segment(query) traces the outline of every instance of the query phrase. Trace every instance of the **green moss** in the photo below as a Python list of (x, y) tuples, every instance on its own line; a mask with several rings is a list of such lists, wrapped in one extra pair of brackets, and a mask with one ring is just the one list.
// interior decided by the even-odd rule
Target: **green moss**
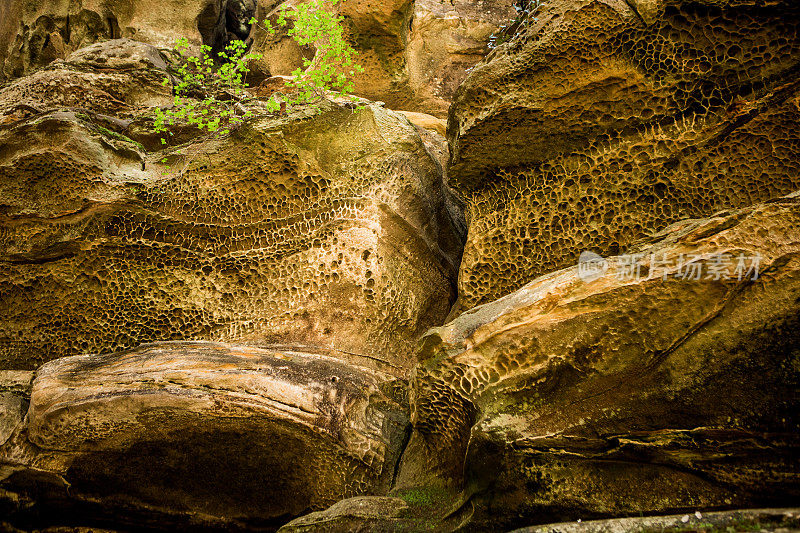
[(98, 125), (94, 125), (102, 135), (112, 138), (119, 141), (134, 144), (140, 151), (144, 152), (145, 150), (144, 146), (140, 143), (133, 140), (126, 136), (113, 131)]
[(441, 503), (444, 500), (448, 498), (449, 494), (445, 489), (433, 487), (419, 487), (401, 492), (397, 496), (405, 501), (407, 504), (415, 506), (434, 506)]

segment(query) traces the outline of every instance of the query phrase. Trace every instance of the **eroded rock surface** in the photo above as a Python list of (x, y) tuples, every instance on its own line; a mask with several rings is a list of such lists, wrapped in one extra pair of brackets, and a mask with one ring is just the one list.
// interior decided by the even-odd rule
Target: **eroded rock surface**
[(640, 2), (637, 12), (624, 2), (597, 0), (557, 0), (544, 3), (531, 24), (517, 39), (501, 46), (471, 73), (456, 95), (449, 122), (451, 151), (450, 182), (470, 205), (470, 234), (460, 271), (461, 310), (505, 295), (537, 276), (574, 264), (584, 249), (605, 255), (621, 253), (634, 240), (684, 218), (707, 216), (720, 209), (742, 207), (788, 193), (800, 186), (800, 103), (797, 80), (800, 67), (799, 8), (789, 1), (763, 6), (747, 2)]
[(1, 447), (22, 423), (28, 408), (34, 372), (29, 371), (0, 371), (0, 445)]
[(21, 76), (56, 59), (62, 59), (75, 50), (100, 41), (121, 38), (128, 38), (166, 48), (173, 48), (176, 38), (185, 37), (195, 47), (203, 44), (218, 48), (231, 38), (245, 38), (250, 28), (240, 28), (241, 20), (247, 21), (255, 10), (254, 0), (172, 0), (164, 2), (141, 0), (113, 0), (109, 1), (83, 0), (68, 2), (43, 2), (36, 0), (6, 0), (0, 11), (0, 81)]
[[(414, 432), (403, 460), (399, 486), (426, 486), (448, 480), (471, 495), (476, 509), (472, 524), (479, 530), (518, 527), (542, 517), (568, 519), (627, 515), (721, 506), (789, 504), (799, 496), (800, 476), (797, 406), (800, 274), (800, 204), (797, 195), (672, 226), (635, 249), (639, 255), (608, 258), (604, 275), (586, 281), (576, 266), (538, 278), (513, 294), (469, 311), (425, 336), (420, 365), (416, 368), (412, 398)], [(759, 276), (754, 278), (757, 255)]]
[[(231, 137), (195, 146), (190, 156), (170, 158), (171, 169), (153, 160), (138, 142), (101, 126), (97, 115), (78, 109), (47, 110), (0, 125), (0, 202), (2, 211), (0, 241), (0, 328), (2, 369), (31, 369), (48, 360), (66, 355), (106, 352), (130, 348), (144, 342), (187, 339), (312, 345), (340, 351), (342, 358), (402, 375), (413, 365), (415, 338), (444, 319), (454, 298), (454, 282), (461, 242), (452, 220), (439, 166), (427, 151), (416, 129), (403, 117), (373, 104), (360, 111), (327, 101), (320, 115), (301, 108), (291, 115), (249, 123)], [(23, 80), (6, 88), (9, 102), (37, 92)], [(71, 84), (51, 85), (50, 93), (66, 86), (64, 95), (43, 98), (51, 108), (67, 99)], [(97, 88), (116, 79), (102, 74)], [(138, 97), (142, 89), (127, 92)]]
[[(77, 520), (83, 523), (149, 525), (137, 521), (144, 516), (165, 518), (160, 526), (182, 526), (274, 527), (309, 510), (322, 509), (345, 497), (388, 491), (404, 437), (408, 417), (401, 388), (393, 384), (391, 375), (341, 362), (335, 354), (196, 342), (153, 344), (128, 352), (95, 356), (79, 356), (55, 360), (38, 369), (25, 424), (2, 449), (2, 487), (22, 502), (8, 517), (18, 522), (46, 523), (49, 512), (58, 526)], [(100, 501), (104, 511), (97, 517), (91, 509)], [(35, 506), (23, 505), (32, 498)]]
[(466, 78), (469, 72), (489, 51), (488, 44), (493, 33), (517, 15), (512, 2), (495, 0), (458, 0), (443, 2), (436, 0), (416, 0), (414, 7), (405, 53), (409, 85), (415, 100), (408, 108), (445, 118), (456, 90)]
[(166, 58), (155, 47), (128, 39), (116, 39), (84, 47), (61, 60), (57, 60), (39, 71), (11, 82), (0, 90), (0, 124), (7, 125), (49, 111), (69, 109), (85, 114), (102, 115), (94, 118), (97, 123), (117, 119), (116, 124), (125, 127), (145, 109), (156, 105), (169, 106), (172, 99), (171, 91), (161, 84), (168, 75)]
[(795, 530), (800, 526), (800, 510), (792, 507), (782, 509), (750, 509), (705, 513), (697, 511), (687, 514), (650, 517), (627, 518), (550, 524), (542, 526), (518, 529), (512, 533), (625, 533), (631, 531), (646, 533), (711, 529), (723, 530), (735, 532), (757, 529), (779, 532), (787, 532)]

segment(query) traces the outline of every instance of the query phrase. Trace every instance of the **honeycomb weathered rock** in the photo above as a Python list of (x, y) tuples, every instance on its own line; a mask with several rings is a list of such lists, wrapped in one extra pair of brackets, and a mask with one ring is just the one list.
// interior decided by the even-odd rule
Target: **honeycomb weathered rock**
[[(266, 118), (246, 125), (230, 137), (197, 146), (185, 157), (175, 157), (168, 175), (135, 141), (97, 125), (96, 118), (77, 110), (48, 111), (13, 120), (0, 130), (0, 368), (31, 369), (48, 360), (66, 355), (107, 352), (130, 348), (144, 342), (185, 339), (269, 343), (302, 343), (338, 351), (342, 358), (403, 374), (413, 364), (416, 337), (444, 319), (454, 298), (453, 285), (462, 241), (453, 223), (439, 167), (425, 147), (416, 129), (404, 117), (373, 104), (358, 112), (333, 102), (323, 102), (321, 115), (301, 108), (288, 117)], [(25, 79), (7, 88), (16, 97)], [(40, 86), (49, 71), (36, 74)]]
[(800, 325), (800, 195), (796, 194), (763, 204), (675, 224), (632, 250), (637, 255), (612, 257), (592, 270), (573, 267), (542, 276), (508, 296), (464, 312), (457, 319), (428, 333), (413, 380), (412, 415), (414, 430), (401, 467), (400, 486), (418, 486), (450, 480), (468, 491), (476, 510), (471, 526), (479, 530), (503, 530), (535, 521), (630, 515), (721, 506), (788, 505), (800, 495), (798, 396)]
[(720, 209), (745, 206), (791, 192), (800, 186), (800, 102), (798, 80), (800, 65), (800, 7), (785, 1), (764, 6), (742, 2), (693, 3), (673, 1), (654, 4), (659, 8), (643, 17), (625, 3), (609, 0), (556, 0), (545, 3), (526, 33), (499, 48), (471, 73), (456, 95), (449, 122), (451, 150), (450, 181), (469, 203), (469, 238), (459, 276), (460, 310), (505, 295), (537, 276), (575, 263), (583, 249), (605, 254), (619, 254), (630, 242), (680, 219), (708, 215)]

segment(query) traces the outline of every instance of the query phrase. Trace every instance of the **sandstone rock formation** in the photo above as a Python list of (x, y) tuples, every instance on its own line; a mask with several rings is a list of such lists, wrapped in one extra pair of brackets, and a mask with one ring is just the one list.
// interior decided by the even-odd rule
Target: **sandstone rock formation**
[[(276, 7), (296, 4), (298, 0), (176, 0), (163, 4), (138, 0), (131, 2), (85, 0), (69, 3), (43, 3), (31, 0), (9, 0), (0, 7), (0, 81), (19, 77), (90, 44), (109, 39), (127, 38), (171, 49), (177, 37), (187, 37), (192, 45), (206, 44), (218, 49), (232, 39), (250, 39), (254, 49), (265, 56), (254, 65), (251, 81), (257, 83), (266, 75), (287, 75), (302, 65), (302, 59), (313, 57), (314, 49), (300, 47), (283, 31), (273, 36), (248, 24), (251, 17), (274, 19)], [(366, 98), (387, 102), (392, 108), (423, 112), (445, 118), (454, 92), (471, 68), (487, 54), (489, 36), (516, 14), (510, 1), (493, 0), (441, 2), (437, 0), (394, 0), (390, 2), (368, 2), (360, 0), (346, 0), (337, 8), (345, 18), (351, 41), (360, 52), (359, 61), (367, 71), (356, 79), (356, 93)]]
[(2, 446), (21, 424), (27, 412), (34, 372), (29, 371), (0, 371), (0, 446)]
[(408, 110), (417, 110), (445, 118), (456, 90), (466, 78), (469, 72), (489, 51), (487, 45), (492, 34), (516, 15), (513, 2), (493, 0), (472, 1), (468, 0), (455, 0), (444, 2), (437, 0), (416, 0), (414, 6), (405, 52), (408, 83), (414, 99)]
[[(354, 495), (388, 491), (408, 423), (402, 396), (397, 397), (389, 375), (341, 362), (337, 355), (198, 342), (153, 344), (124, 353), (64, 358), (49, 363), (38, 369), (25, 424), (3, 449), (3, 487), (15, 495), (19, 505), (7, 514), (17, 521), (70, 509), (77, 519), (102, 523), (117, 514), (117, 524), (141, 516), (162, 517), (160, 526), (193, 527), (260, 528), (281, 525), (286, 519)], [(94, 515), (97, 501), (104, 502), (101, 515)]]
[[(314, 106), (269, 111), (264, 98), (287, 90), (286, 75), (317, 51), (298, 47), (285, 31), (269, 38), (246, 20), (273, 16), (281, 0), (70, 1), (8, 0), (0, 9), (0, 531), (106, 527), (123, 531), (499, 531), (556, 521), (795, 504), (800, 494), (800, 360), (800, 7), (785, 0), (548, 0), (480, 65), (489, 35), (526, 1), (346, 0), (336, 6), (367, 70), (355, 92), (384, 102), (324, 99)], [(174, 125), (167, 141), (153, 132), (155, 109), (172, 106), (176, 56), (166, 49), (177, 36), (216, 47), (243, 37), (265, 58), (253, 67), (254, 89), (230, 107), (247, 120), (223, 135)], [(676, 517), (636, 521), (636, 527), (674, 527)], [(586, 525), (588, 532), (621, 524)]]
[[(329, 102), (320, 116), (302, 108), (290, 116), (250, 123), (228, 139), (205, 143), (191, 155), (169, 161), (180, 171), (164, 176), (164, 165), (150, 161), (136, 141), (100, 126), (83, 110), (47, 111), (8, 123), (0, 130), (0, 201), (2, 208), (0, 251), (7, 260), (0, 265), (0, 329), (2, 369), (31, 369), (48, 360), (66, 355), (118, 351), (146, 342), (181, 339), (306, 344), (339, 351), (342, 358), (402, 375), (413, 364), (415, 340), (422, 332), (444, 319), (454, 298), (453, 284), (461, 244), (450, 215), (440, 172), (416, 131), (404, 118), (373, 104), (360, 112)], [(60, 80), (61, 70), (48, 70), (5, 89), (14, 101), (44, 84), (49, 75)], [(100, 91), (117, 78), (100, 76), (97, 83), (79, 75), (78, 80)], [(42, 105), (62, 104), (69, 94), (43, 99)], [(71, 91), (69, 84), (56, 84), (48, 92)], [(138, 97), (145, 89), (132, 89), (127, 92)], [(68, 65), (88, 54), (82, 51)], [(139, 80), (133, 71), (128, 83)]]
[(705, 216), (727, 207), (741, 207), (791, 192), (800, 186), (800, 102), (797, 83), (800, 66), (800, 11), (795, 3), (710, 2), (686, 3), (676, 1), (629, 4), (603, 0), (562, 0), (546, 2), (520, 37), (499, 47), (471, 73), (456, 95), (449, 122), (451, 150), (450, 182), (469, 203), (470, 230), (459, 280), (460, 310), (506, 295), (537, 276), (575, 263), (583, 249), (606, 255), (620, 253), (633, 241), (682, 218)]
[(112, 128), (128, 127), (130, 122), (141, 114), (144, 109), (155, 106), (168, 106), (173, 98), (169, 90), (161, 85), (168, 73), (166, 59), (155, 47), (126, 39), (117, 39), (84, 47), (62, 60), (57, 60), (46, 67), (28, 76), (12, 81), (0, 90), (0, 123), (7, 125), (51, 111), (70, 109), (84, 114), (91, 113), (97, 122), (112, 122)]
[[(498, 27), (514, 16), (515, 12), (511, 2), (495, 0), (441, 2), (437, 0), (393, 0), (389, 2), (373, 2), (362, 0), (347, 0), (339, 5), (338, 12), (344, 17), (350, 40), (359, 53), (358, 61), (365, 69), (364, 73), (355, 77), (355, 93), (366, 98), (383, 101), (391, 108), (425, 113), (445, 118), (456, 87), (466, 78), (469, 70), (488, 53), (489, 38)], [(256, 26), (253, 30), (253, 49), (265, 56), (254, 67), (260, 74), (287, 75), (303, 65), (303, 58), (312, 58), (315, 52), (312, 48), (301, 48), (283, 30), (271, 35)], [(268, 1), (258, 6), (257, 17), (275, 20), (277, 3)], [(296, 0), (279, 4), (292, 5)]]
[(571, 519), (729, 506), (790, 504), (800, 496), (797, 384), (800, 377), (797, 355), (800, 327), (800, 196), (794, 195), (749, 208), (722, 212), (710, 218), (677, 223), (635, 248), (634, 255), (608, 258), (606, 267), (587, 278), (576, 266), (540, 277), (508, 296), (470, 310), (426, 335), (420, 363), (415, 369), (412, 403), (414, 432), (403, 459), (398, 487), (440, 485), (447, 479), (470, 494), (475, 510), (471, 525), (478, 530), (499, 530), (523, 525), (536, 517)]
[[(54, 525), (76, 523), (129, 524), (133, 527), (270, 528), (352, 496), (387, 493), (408, 431), (407, 373), (415, 361), (417, 337), (443, 321), (455, 297), (454, 286), (462, 239), (458, 210), (444, 185), (439, 157), (405, 116), (367, 102), (364, 109), (333, 101), (249, 121), (231, 134), (161, 151), (157, 136), (148, 131), (153, 106), (170, 106), (168, 58), (149, 45), (122, 38), (88, 46), (0, 89), (0, 369), (10, 369), (0, 376), (0, 508), (18, 524), (47, 525), (46, 516), (59, 516)], [(191, 139), (198, 131), (174, 131), (180, 138)]]
[(651, 517), (641, 517), (552, 524), (517, 529), (512, 533), (625, 533), (632, 531), (651, 533), (669, 531), (685, 531), (689, 529), (706, 530), (745, 531), (755, 529), (773, 531), (789, 531), (800, 528), (800, 513), (794, 508), (782, 509), (750, 509), (704, 513), (697, 512), (685, 514)]

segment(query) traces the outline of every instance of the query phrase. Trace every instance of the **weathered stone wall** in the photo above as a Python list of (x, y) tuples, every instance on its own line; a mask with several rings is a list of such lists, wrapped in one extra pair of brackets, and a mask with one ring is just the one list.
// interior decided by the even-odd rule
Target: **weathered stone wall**
[(797, 194), (768, 203), (676, 224), (636, 247), (633, 256), (610, 257), (603, 274), (588, 280), (575, 266), (538, 278), (512, 294), (471, 310), (427, 334), (412, 388), (414, 432), (401, 469), (400, 486), (426, 486), (448, 480), (470, 492), (476, 511), (471, 523), (478, 529), (509, 529), (546, 515), (551, 521), (743, 505), (789, 505), (797, 497), (800, 478), (796, 454), (800, 424), (797, 413), (800, 271), (800, 205)]
[[(3, 368), (31, 369), (48, 360), (73, 354), (115, 351), (151, 341), (194, 339), (280, 343), (303, 343), (341, 351), (343, 359), (353, 357), (402, 374), (413, 364), (416, 337), (444, 319), (455, 296), (453, 286), (461, 242), (451, 219), (439, 168), (415, 130), (402, 116), (374, 105), (359, 112), (329, 102), (320, 116), (303, 109), (290, 116), (248, 124), (229, 139), (206, 143), (185, 157), (173, 157), (172, 168), (150, 160), (136, 141), (100, 125), (85, 111), (45, 111), (27, 118), (13, 119), (0, 130), (1, 156), (2, 247), (0, 319)], [(114, 74), (93, 81), (92, 72), (72, 72), (78, 63), (72, 62), (38, 75), (36, 89), (49, 77), (67, 92), (47, 102), (59, 106), (72, 94), (63, 76), (107, 94)], [(25, 79), (4, 91), (16, 102), (27, 89)]]
[(470, 232), (459, 279), (460, 310), (498, 298), (538, 276), (574, 263), (583, 249), (606, 255), (619, 253), (635, 240), (682, 218), (704, 216), (728, 207), (741, 207), (791, 192), (800, 186), (800, 139), (797, 74), (800, 68), (800, 45), (797, 7), (786, 2), (768, 6), (664, 3), (646, 21), (626, 3), (608, 1), (548, 1), (524, 35), (498, 49), (472, 73), (459, 90), (450, 117), (451, 164), (448, 171), (450, 182), (469, 204)]
[[(205, 44), (218, 48), (230, 39), (250, 39), (254, 51), (263, 54), (263, 59), (254, 63), (251, 80), (258, 83), (265, 75), (287, 75), (302, 65), (303, 57), (312, 58), (315, 50), (298, 46), (283, 30), (273, 36), (247, 23), (252, 16), (275, 19), (275, 9), (281, 5), (292, 5), (296, 0), (174, 0), (164, 3), (137, 0), (133, 2), (42, 2), (27, 0), (9, 0), (0, 9), (0, 81), (16, 78), (92, 43), (117, 38), (128, 38), (170, 49), (177, 37), (186, 37), (193, 46)], [(476, 3), (463, 0), (442, 3), (437, 0), (398, 0), (391, 2), (373, 2), (346, 0), (336, 8), (345, 19), (348, 38), (359, 52), (358, 61), (367, 71), (355, 77), (356, 94), (374, 100), (385, 101), (390, 108), (422, 112), (445, 118), (456, 87), (466, 78), (469, 69), (487, 54), (489, 37), (503, 24), (516, 15), (511, 2), (495, 0)]]

